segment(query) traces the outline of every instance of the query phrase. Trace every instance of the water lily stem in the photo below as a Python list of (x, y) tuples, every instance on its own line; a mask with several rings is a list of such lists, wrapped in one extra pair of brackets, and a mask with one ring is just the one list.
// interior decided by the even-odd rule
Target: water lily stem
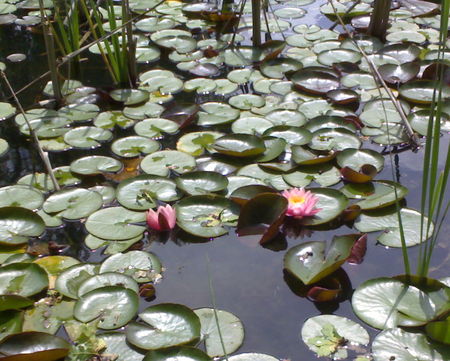
[(55, 190), (58, 191), (60, 190), (60, 187), (55, 176), (54, 172), (47, 154), (42, 148), (39, 142), (39, 140), (28, 119), (26, 114), (9, 81), (5, 73), (1, 69), (0, 71), (1, 76), (5, 82), (15, 101), (21, 113), (22, 114), (27, 125), (31, 136), (34, 142), (40, 156), (43, 162), (49, 176), (53, 184)]

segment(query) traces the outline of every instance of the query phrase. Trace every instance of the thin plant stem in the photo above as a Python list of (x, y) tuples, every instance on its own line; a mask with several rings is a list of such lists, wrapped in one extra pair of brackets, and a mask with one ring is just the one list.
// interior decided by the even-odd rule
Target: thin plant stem
[(213, 281), (210, 268), (210, 260), (208, 256), (209, 255), (206, 255), (207, 267), (209, 290), (212, 304), (214, 312), (214, 316), (218, 332), (219, 337), (224, 355), (225, 360), (228, 361), (228, 354), (227, 354), (224, 341), (220, 326), (219, 321), (216, 303), (216, 298), (214, 289), (213, 285)]
[(261, 0), (251, 0), (252, 6), (252, 25), (253, 33), (252, 38), (254, 48), (255, 47), (259, 47), (261, 44)]
[(1, 76), (6, 84), (16, 103), (21, 113), (22, 114), (27, 125), (31, 136), (38, 151), (39, 155), (43, 162), (49, 176), (53, 184), (55, 190), (58, 191), (60, 190), (60, 187), (55, 176), (54, 172), (49, 159), (46, 152), (44, 152), (39, 142), (39, 140), (27, 117), (27, 116), (8, 79), (5, 73), (1, 69), (0, 72)]

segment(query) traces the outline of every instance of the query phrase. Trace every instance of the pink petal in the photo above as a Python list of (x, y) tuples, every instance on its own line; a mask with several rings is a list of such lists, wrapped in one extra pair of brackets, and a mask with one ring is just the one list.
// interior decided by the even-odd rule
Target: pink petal
[(159, 213), (159, 209), (157, 213), (154, 210), (150, 209), (147, 212), (146, 218), (147, 224), (151, 229), (154, 229), (159, 231), (161, 230), (158, 219)]

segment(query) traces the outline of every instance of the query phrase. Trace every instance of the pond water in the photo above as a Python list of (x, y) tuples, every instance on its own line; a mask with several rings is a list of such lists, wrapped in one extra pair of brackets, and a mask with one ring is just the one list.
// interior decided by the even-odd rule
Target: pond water
[[(369, 233), (367, 254), (360, 265), (343, 264), (343, 269), (349, 280), (347, 296), (340, 302), (314, 303), (296, 294), (296, 290), (283, 271), (283, 259), (287, 249), (304, 241), (330, 241), (336, 235), (345, 235), (356, 231), (352, 228), (344, 226), (334, 230), (306, 230), (300, 235), (287, 235), (274, 244), (263, 247), (258, 243), (260, 236), (237, 237), (234, 227), (229, 229), (229, 234), (212, 239), (207, 238), (200, 242), (198, 238), (187, 234), (148, 233), (140, 244), (141, 249), (154, 252), (161, 260), (165, 269), (162, 281), (156, 285), (155, 299), (140, 304), (141, 309), (156, 303), (180, 303), (191, 308), (212, 307), (214, 297), (217, 308), (233, 313), (243, 322), (245, 329), (245, 340), (239, 351), (265, 353), (280, 359), (288, 359), (292, 361), (313, 360), (316, 356), (301, 340), (300, 331), (303, 324), (310, 317), (322, 314), (333, 314), (346, 317), (363, 324), (353, 313), (350, 299), (352, 290), (368, 279), (393, 276), (404, 273), (401, 250), (397, 248), (388, 248), (376, 242), (377, 233)], [(0, 60), (8, 64), (7, 76), (16, 91), (47, 70), (41, 35), (22, 27), (0, 27)], [(363, 147), (386, 153), (385, 166), (375, 179), (395, 180), (410, 190), (405, 202), (409, 208), (420, 209), (420, 199), (423, 156), (423, 149), (415, 152), (394, 147), (386, 148), (366, 140)], [(43, 170), (39, 157), (24, 136), (19, 133), (12, 118), (0, 123), (0, 138), (8, 139), (10, 151), (1, 160), (0, 187), (14, 184), (24, 175)], [(39, 241), (33, 241), (32, 249), (36, 250), (50, 240), (61, 246), (70, 245), (60, 253), (72, 256), (84, 262), (98, 262), (103, 259), (102, 250), (92, 251), (82, 243), (88, 233), (80, 222), (67, 221), (64, 228), (47, 232)], [(88, 59), (79, 76), (84, 85), (112, 89), (112, 84), (99, 57), (87, 54)], [(446, 235), (450, 233), (450, 225), (447, 221), (442, 227), (441, 236), (436, 246), (430, 276), (437, 279), (448, 276), (448, 262), (450, 254)], [(108, 144), (94, 151), (84, 150), (74, 150), (64, 153), (49, 153), (53, 167), (70, 164), (74, 160), (89, 154), (111, 155)], [(316, 3), (304, 7), (308, 14), (294, 23), (317, 24), (325, 29), (333, 23), (319, 12), (320, 3)], [(20, 98), (26, 108), (34, 107), (41, 96), (40, 91), (47, 80), (43, 80), (20, 94)], [(27, 59), (20, 63), (7, 63), (4, 58), (11, 53), (26, 53)], [(207, 96), (184, 95), (176, 96), (176, 102), (207, 101)], [(175, 148), (179, 135), (165, 137), (164, 146)], [(447, 151), (449, 140), (448, 134), (444, 134), (441, 145), (442, 152)], [(117, 137), (133, 134), (130, 130), (116, 130), (113, 134)], [(418, 251), (417, 247), (409, 253), (415, 266)], [(372, 338), (379, 332), (364, 324)], [(171, 70), (176, 69), (174, 65), (168, 62), (159, 65)], [(153, 67), (149, 65), (139, 65), (139, 73)], [(9, 91), (2, 88), (0, 95), (7, 100)], [(91, 185), (102, 178), (88, 180), (83, 186)], [(388, 153), (393, 150), (392, 165)], [(287, 30), (286, 36), (293, 34), (292, 30)], [(332, 187), (340, 189), (342, 182)], [(442, 159), (439, 168), (445, 166)]]

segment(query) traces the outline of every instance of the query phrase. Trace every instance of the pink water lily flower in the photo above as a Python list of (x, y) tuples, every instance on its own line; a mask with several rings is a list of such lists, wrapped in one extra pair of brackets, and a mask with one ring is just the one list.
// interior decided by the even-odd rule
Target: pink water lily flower
[(282, 194), (288, 201), (288, 207), (286, 213), (287, 216), (291, 216), (297, 219), (301, 219), (304, 217), (313, 216), (318, 213), (321, 209), (315, 207), (319, 199), (319, 198), (309, 191), (307, 191), (303, 188), (295, 188), (283, 191)]
[(166, 231), (170, 230), (174, 228), (176, 224), (176, 211), (171, 206), (167, 204), (167, 205), (158, 207), (157, 211), (149, 209), (146, 214), (147, 225), (152, 229), (159, 231)]

